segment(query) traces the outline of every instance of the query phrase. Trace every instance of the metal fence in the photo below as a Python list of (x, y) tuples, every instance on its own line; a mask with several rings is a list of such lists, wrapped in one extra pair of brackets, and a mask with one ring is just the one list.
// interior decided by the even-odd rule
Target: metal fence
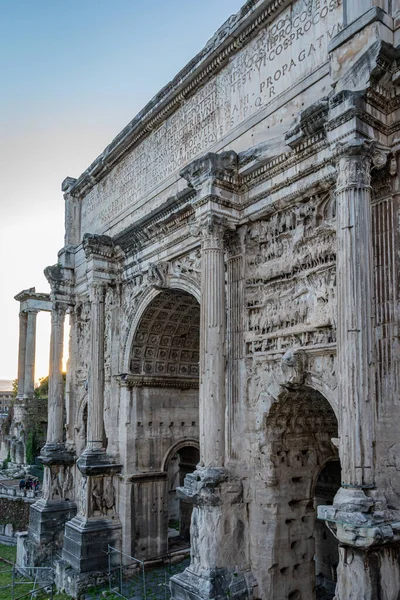
[(109, 578), (109, 590), (124, 600), (169, 600), (170, 596), (170, 588), (169, 581), (171, 576), (183, 571), (188, 564), (188, 558), (178, 564), (173, 564), (171, 555), (167, 555), (159, 559), (156, 566), (147, 564), (136, 558), (126, 554), (109, 545), (108, 550)]
[(0, 570), (0, 575), (5, 575), (9, 574), (9, 583), (0, 587), (1, 590), (9, 590), (9, 596), (10, 600), (18, 600), (22, 599), (33, 600), (38, 592), (44, 591), (48, 594), (50, 599), (53, 600), (56, 590), (54, 580), (54, 569), (50, 567), (29, 567), (23, 574), (15, 564), (13, 567)]

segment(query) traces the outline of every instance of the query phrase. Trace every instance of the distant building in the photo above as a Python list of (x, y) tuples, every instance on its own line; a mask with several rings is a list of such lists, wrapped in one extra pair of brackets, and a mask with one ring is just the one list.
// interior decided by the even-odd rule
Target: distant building
[(12, 402), (13, 398), (14, 395), (12, 390), (9, 390), (5, 391), (0, 391), (0, 415), (3, 414), (8, 413), (10, 407)]

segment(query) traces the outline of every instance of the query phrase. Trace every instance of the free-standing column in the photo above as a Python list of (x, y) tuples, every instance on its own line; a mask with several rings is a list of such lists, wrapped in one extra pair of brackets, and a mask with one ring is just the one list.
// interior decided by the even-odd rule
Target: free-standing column
[(24, 394), (24, 395), (30, 397), (34, 397), (34, 386), (35, 364), (36, 329), (36, 324), (37, 310), (32, 309), (28, 309), (27, 313), (26, 347), (25, 362)]
[(343, 146), (337, 162), (338, 177), (336, 194), (337, 202), (337, 282), (338, 316), (337, 348), (338, 358), (338, 386), (342, 472), (343, 487), (357, 488), (374, 487), (374, 463), (373, 450), (374, 428), (374, 395), (371, 374), (373, 345), (372, 340), (373, 322), (371, 207), (371, 194), (370, 177), (371, 159), (368, 148), (363, 142), (355, 141)]
[(91, 372), (89, 384), (88, 413), (88, 436), (87, 449), (96, 451), (103, 449), (103, 427), (104, 387), (104, 299), (105, 289), (102, 283), (92, 285), (91, 294)]
[(26, 342), (28, 319), (28, 313), (20, 311), (19, 316), (19, 339), (18, 362), (18, 397), (23, 397), (24, 393), (25, 379), (25, 371), (26, 349)]
[(226, 317), (225, 302), (225, 274), (223, 240), (223, 228), (221, 220), (215, 216), (208, 216), (201, 222), (203, 239), (202, 252), (201, 305), (200, 371), (200, 458), (205, 467), (224, 467), (225, 453), (225, 321)]
[(50, 353), (49, 374), (48, 424), (47, 435), (47, 444), (61, 444), (63, 440), (64, 422), (63, 424), (64, 412), (64, 390), (62, 370), (63, 345), (64, 335), (65, 306), (55, 303), (52, 308), (51, 319)]

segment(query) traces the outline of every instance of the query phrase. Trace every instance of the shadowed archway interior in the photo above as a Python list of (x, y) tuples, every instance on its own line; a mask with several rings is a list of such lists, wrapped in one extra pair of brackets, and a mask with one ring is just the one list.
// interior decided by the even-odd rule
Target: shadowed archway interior
[(132, 443), (135, 476), (133, 498), (133, 512), (135, 516), (135, 527), (132, 545), (135, 549), (135, 556), (144, 559), (152, 559), (165, 555), (172, 543), (188, 546), (189, 540), (191, 507), (177, 499), (175, 489), (182, 484), (186, 474), (194, 471), (199, 460), (198, 450), (199, 428), (199, 365), (200, 307), (195, 297), (183, 290), (161, 290), (150, 302), (140, 319), (133, 338), (130, 357), (131, 404), (136, 415)]
[[(316, 519), (316, 506), (321, 500), (315, 496), (321, 492), (325, 482), (324, 497), (328, 494), (331, 503), (335, 492), (330, 489), (340, 487), (340, 465), (335, 440), (338, 436), (338, 425), (334, 410), (319, 391), (303, 386), (297, 389), (285, 389), (271, 409), (266, 422), (271, 452), (271, 505), (277, 506), (275, 520), (277, 547), (273, 551), (275, 560), (272, 569), (275, 590), (281, 589), (282, 596), (295, 600), (326, 600), (333, 597), (335, 576), (333, 563), (328, 579), (326, 568), (322, 569), (334, 551), (335, 542), (325, 534), (324, 528)], [(336, 464), (331, 474), (328, 464)], [(320, 575), (317, 585), (316, 575)]]

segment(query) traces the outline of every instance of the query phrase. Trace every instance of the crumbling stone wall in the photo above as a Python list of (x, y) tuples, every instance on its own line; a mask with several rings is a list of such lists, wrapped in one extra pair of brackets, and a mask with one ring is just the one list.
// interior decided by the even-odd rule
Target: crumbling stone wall
[(27, 529), (29, 524), (29, 511), (31, 503), (25, 502), (21, 499), (12, 499), (0, 498), (0, 525), (4, 525), (11, 524), (14, 531), (23, 531)]

